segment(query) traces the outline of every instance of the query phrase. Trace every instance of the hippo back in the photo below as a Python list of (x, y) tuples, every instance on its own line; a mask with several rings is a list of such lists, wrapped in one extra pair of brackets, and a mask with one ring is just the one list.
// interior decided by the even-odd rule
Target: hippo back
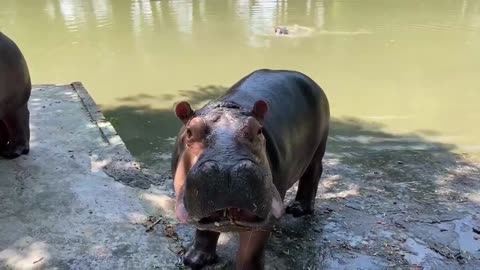
[(27, 64), (25, 59), (22, 53), (16, 44), (8, 37), (1, 32), (0, 33), (0, 118), (2, 118), (5, 112), (10, 111), (19, 107), (27, 102), (31, 93), (31, 81)]
[(219, 100), (236, 103), (246, 109), (252, 109), (255, 102), (260, 99), (266, 101), (269, 108), (263, 123), (264, 131), (267, 141), (267, 154), (269, 158), (274, 182), (283, 198), (285, 191), (294, 184), (304, 172), (308, 166), (321, 142), (328, 132), (330, 114), (328, 101), (322, 89), (314, 81), (304, 74), (299, 72), (286, 70), (273, 70), (263, 69), (251, 73), (230, 88)]

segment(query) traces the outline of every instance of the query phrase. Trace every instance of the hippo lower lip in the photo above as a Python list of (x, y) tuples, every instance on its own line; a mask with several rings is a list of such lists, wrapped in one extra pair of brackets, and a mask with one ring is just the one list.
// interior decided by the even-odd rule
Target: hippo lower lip
[(200, 224), (212, 224), (217, 225), (221, 223), (227, 222), (231, 224), (249, 223), (253, 224), (262, 223), (264, 219), (247, 210), (229, 208), (231, 209), (222, 209), (214, 212), (208, 216), (200, 219), (198, 222)]
[(219, 210), (206, 217), (202, 218), (197, 221), (193, 221), (196, 227), (202, 230), (208, 230), (222, 232), (227, 232), (238, 231), (236, 232), (255, 230), (267, 230), (273, 226), (273, 222), (274, 217), (270, 215), (265, 219), (261, 218), (257, 216), (252, 213), (245, 210), (239, 210), (243, 215), (243, 219), (235, 218), (230, 217), (228, 212), (233, 212), (238, 210), (236, 209), (222, 209), (224, 210)]

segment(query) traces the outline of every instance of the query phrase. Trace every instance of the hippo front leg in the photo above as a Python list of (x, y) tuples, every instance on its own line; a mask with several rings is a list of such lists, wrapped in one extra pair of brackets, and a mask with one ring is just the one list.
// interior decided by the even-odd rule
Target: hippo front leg
[(236, 265), (236, 270), (264, 270), (264, 265), (265, 249), (270, 235), (270, 231), (249, 231), (247, 232), (240, 232), (240, 246), (237, 254)]
[(13, 159), (25, 154), (29, 154), (30, 131), (29, 122), (30, 114), (27, 103), (16, 111), (10, 113), (5, 116), (3, 120), (6, 126), (7, 133), (9, 134), (8, 145), (1, 150), (0, 155), (6, 158)]
[(216, 253), (216, 249), (220, 233), (212, 231), (196, 229), (195, 236), (193, 244), (189, 249), (185, 255), (183, 259), (184, 264), (194, 269), (200, 269), (204, 266), (215, 263), (217, 261), (218, 257)]

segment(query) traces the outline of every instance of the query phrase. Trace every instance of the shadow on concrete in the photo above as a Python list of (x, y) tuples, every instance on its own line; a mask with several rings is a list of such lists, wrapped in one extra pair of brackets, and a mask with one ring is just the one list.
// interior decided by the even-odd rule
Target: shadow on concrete
[[(445, 269), (460, 267), (480, 267), (479, 215), (480, 167), (464, 156), (453, 153), (456, 146), (430, 141), (423, 136), (432, 134), (428, 130), (417, 134), (396, 135), (383, 132), (381, 124), (351, 118), (349, 119), (332, 119), (332, 128), (325, 161), (325, 169), (317, 199), (316, 216), (297, 219), (286, 216), (275, 232), (269, 244), (267, 256), (267, 269), (349, 269), (354, 266), (369, 269), (381, 269), (388, 267), (436, 266)], [(143, 162), (159, 170), (168, 170), (171, 147), (180, 125), (172, 110), (158, 110), (145, 106), (135, 106), (139, 98), (159, 98), (140, 96), (121, 99), (126, 105), (104, 112), (106, 116), (116, 118), (115, 127), (133, 154)], [(189, 91), (180, 91), (182, 98), (167, 96), (159, 97), (174, 102), (185, 99), (197, 106), (215, 98), (227, 88), (219, 86), (208, 86)], [(236, 246), (235, 236), (227, 234), (221, 238), (220, 254), (223, 259), (216, 268), (229, 266)], [(185, 247), (190, 243), (192, 229), (188, 226), (178, 226), (179, 239)], [(286, 201), (293, 199), (296, 186), (287, 195)], [(170, 188), (172, 182), (166, 181), (165, 188)]]

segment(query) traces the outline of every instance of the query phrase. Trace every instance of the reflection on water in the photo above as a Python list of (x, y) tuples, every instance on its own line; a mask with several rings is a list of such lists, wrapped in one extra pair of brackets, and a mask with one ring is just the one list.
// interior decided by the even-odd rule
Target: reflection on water
[(152, 8), (151, 1), (132, 1), (131, 5), (131, 9), (130, 16), (132, 20), (133, 31), (136, 33), (140, 32), (142, 28), (147, 27), (152, 27), (154, 23), (153, 18), (153, 12)]
[[(102, 0), (1, 0), (0, 5), (0, 29), (16, 40), (23, 49), (29, 61), (34, 83), (66, 83), (79, 80), (83, 82), (110, 117), (133, 152), (148, 161), (154, 153), (166, 151), (165, 140), (173, 136), (179, 124), (170, 114), (173, 103), (184, 98), (181, 93), (203, 89), (209, 85), (229, 86), (242, 76), (257, 68), (299, 69), (310, 75), (325, 88), (331, 101), (334, 117), (354, 117), (383, 124), (388, 132), (419, 133), (442, 142), (456, 144), (458, 151), (473, 153), (480, 158), (480, 144), (477, 139), (480, 135), (480, 112), (477, 103), (480, 98), (478, 78), (480, 66), (480, 1), (472, 0), (405, 0), (336, 1), (332, 0), (256, 0), (198, 0), (140, 0), (124, 1)], [(277, 25), (285, 25), (294, 29), (289, 37), (275, 36), (272, 28)], [(151, 97), (144, 99), (127, 99), (140, 95)]]
[(69, 30), (73, 31), (77, 31), (79, 26), (80, 28), (86, 21), (85, 7), (82, 2), (78, 5), (75, 5), (75, 0), (59, 0), (60, 11), (65, 23), (65, 25)]
[(104, 0), (94, 0), (93, 2), (92, 0), (93, 10), (94, 14), (97, 21), (96, 24), (100, 27), (104, 27), (111, 24), (111, 20), (112, 8), (110, 1)]

